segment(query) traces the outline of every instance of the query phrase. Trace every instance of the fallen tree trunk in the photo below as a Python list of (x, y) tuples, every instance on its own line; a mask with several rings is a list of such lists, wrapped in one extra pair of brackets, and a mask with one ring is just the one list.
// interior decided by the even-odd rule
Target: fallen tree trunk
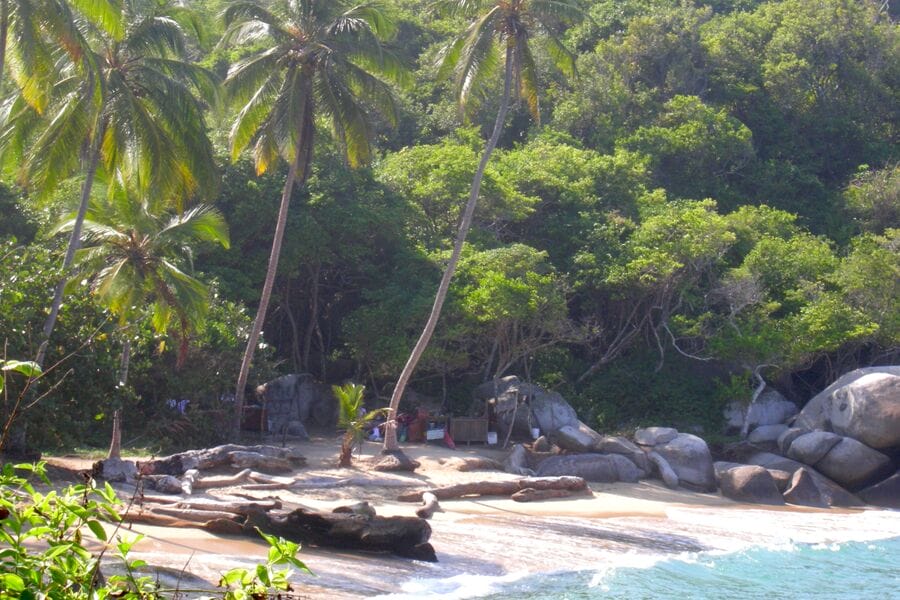
[(232, 512), (208, 510), (199, 510), (168, 505), (161, 506), (145, 506), (143, 510), (152, 514), (156, 514), (168, 516), (187, 521), (204, 523), (216, 519), (224, 519), (237, 521), (244, 519), (241, 515)]
[(144, 495), (140, 500), (141, 505), (147, 506), (156, 505), (164, 505), (199, 510), (222, 511), (244, 515), (252, 511), (264, 511), (282, 508), (282, 503), (277, 500), (248, 500), (244, 501), (218, 500), (198, 498), (185, 499), (174, 497), (151, 495)]
[(566, 489), (549, 489), (539, 490), (532, 488), (525, 488), (511, 495), (511, 499), (518, 502), (528, 502), (559, 498), (565, 498), (586, 493), (583, 491), (578, 491)]
[(485, 481), (465, 483), (429, 490), (425, 492), (417, 491), (403, 494), (398, 497), (398, 501), (411, 502), (422, 501), (424, 493), (432, 493), (440, 500), (459, 498), (466, 496), (485, 496), (489, 495), (502, 496), (510, 496), (519, 491), (528, 488), (532, 488), (536, 490), (556, 490), (583, 491), (588, 489), (587, 483), (583, 478), (570, 476), (562, 476), (558, 477), (531, 477), (508, 481)]
[[(206, 449), (192, 450), (138, 463), (139, 471), (145, 475), (154, 474), (165, 474), (179, 476), (191, 469), (203, 470), (218, 467), (248, 462), (252, 459), (248, 455), (258, 455), (272, 460), (272, 464), (282, 469), (288, 463), (294, 468), (306, 465), (306, 460), (296, 449), (262, 445), (252, 446), (245, 446), (229, 444)], [(251, 457), (256, 463), (261, 462), (259, 458)]]

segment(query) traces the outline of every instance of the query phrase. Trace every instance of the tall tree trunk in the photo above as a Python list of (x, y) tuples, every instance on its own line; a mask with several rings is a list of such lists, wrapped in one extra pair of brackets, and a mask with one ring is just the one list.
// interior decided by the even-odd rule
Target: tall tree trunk
[(312, 151), (313, 124), (310, 106), (302, 122), (298, 146), (294, 160), (289, 169), (283, 191), (265, 280), (256, 317), (253, 323), (242, 361), (235, 391), (235, 412), (233, 422), (233, 434), (236, 439), (240, 438), (245, 390), (250, 367), (264, 322), (274, 283), (286, 225), (290, 200), (295, 184), (302, 186), (307, 179)]
[(107, 459), (119, 459), (121, 456), (121, 411), (117, 409), (113, 414), (113, 419), (111, 441), (110, 447), (108, 453)]
[(443, 274), (430, 314), (424, 329), (399, 377), (391, 398), (389, 409), (389, 418), (386, 424), (383, 452), (393, 452), (399, 448), (396, 432), (396, 418), (400, 401), (411, 376), (428, 345), (433, 334), (449, 289), (450, 282), (455, 272), (467, 234), (471, 226), (485, 169), (500, 137), (508, 110), (515, 69), (515, 59), (514, 46), (508, 42), (506, 50), (504, 89), (492, 134), (486, 145), (471, 186), (470, 193), (459, 227), (451, 256)]
[(9, 0), (0, 0), (0, 96), (2, 96), (4, 89), (5, 62), (8, 37), (9, 23)]
[(101, 152), (102, 130), (97, 130), (91, 148), (85, 180), (83, 184), (79, 207), (69, 240), (63, 263), (63, 273), (55, 289), (54, 295), (49, 314), (46, 318), (42, 333), (42, 339), (35, 362), (39, 365), (43, 366), (49, 341), (53, 331), (63, 299), (64, 290), (68, 280), (68, 271), (74, 259), (75, 253), (81, 245), (81, 235), (83, 223), (88, 206), (93, 184), (97, 169)]
[(126, 338), (123, 342), (119, 378), (119, 385), (123, 387), (126, 385), (128, 377), (130, 363), (131, 347), (130, 339)]

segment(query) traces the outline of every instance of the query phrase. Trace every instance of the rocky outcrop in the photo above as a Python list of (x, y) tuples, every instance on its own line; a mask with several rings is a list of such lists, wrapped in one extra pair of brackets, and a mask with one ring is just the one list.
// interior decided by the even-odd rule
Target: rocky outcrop
[(720, 487), (723, 495), (737, 501), (761, 504), (778, 505), (784, 504), (784, 499), (769, 471), (763, 467), (750, 465), (743, 465), (726, 470), (722, 475), (720, 481)]
[[(816, 469), (828, 477), (849, 489), (854, 490), (879, 480), (890, 467), (891, 461), (887, 456), (871, 448), (852, 438), (844, 437), (820, 460), (815, 465)], [(802, 438), (798, 438), (791, 447), (792, 451)]]
[(818, 431), (805, 434), (798, 437), (792, 443), (787, 451), (787, 456), (805, 464), (813, 466), (817, 463), (835, 446), (843, 439), (840, 435), (828, 432)]
[(330, 427), (335, 424), (337, 416), (337, 403), (328, 386), (317, 383), (310, 374), (292, 374), (277, 378), (260, 386), (256, 390), (259, 399), (265, 407), (270, 431), (274, 433), (286, 433), (307, 438), (306, 429), (310, 425), (318, 427)]
[(532, 427), (539, 427), (542, 433), (552, 436), (562, 428), (568, 426), (576, 428), (581, 424), (575, 411), (560, 394), (546, 390), (537, 385), (521, 382), (517, 376), (510, 376), (500, 379), (496, 384), (492, 381), (482, 384), (474, 390), (473, 397), (480, 404), (487, 400), (493, 404), (495, 414), (502, 432), (508, 431), (509, 427), (513, 427), (513, 435), (530, 439)]
[(885, 508), (900, 509), (900, 470), (892, 476), (877, 484), (862, 490), (859, 494), (860, 498), (868, 504)]
[(624, 456), (630, 460), (640, 469), (648, 473), (652, 470), (650, 462), (645, 452), (638, 446), (626, 438), (619, 436), (603, 436), (593, 445), (593, 451), (605, 454), (618, 454)]
[(542, 461), (536, 471), (536, 476), (577, 476), (589, 481), (606, 483), (619, 481), (630, 482), (636, 482), (647, 474), (635, 466), (633, 462), (623, 456), (614, 454), (603, 455), (599, 454), (577, 454), (569, 455), (552, 456)]
[(832, 430), (839, 434), (854, 438), (872, 448), (882, 449), (900, 446), (900, 376), (887, 373), (869, 373), (834, 391), (832, 395), (827, 417), (831, 424)]
[(785, 491), (783, 496), (785, 501), (791, 504), (804, 506), (826, 508), (829, 504), (824, 498), (815, 482), (813, 477), (806, 468), (800, 468), (794, 474), (790, 482), (790, 487)]
[(835, 482), (814, 469), (795, 460), (766, 452), (759, 452), (747, 458), (747, 462), (771, 469), (783, 470), (794, 474), (801, 469), (806, 469), (821, 493), (823, 499), (828, 506), (852, 507), (864, 505), (862, 501)]
[(678, 433), (676, 437), (667, 442), (653, 446), (653, 450), (666, 460), (678, 477), (680, 485), (700, 491), (715, 491), (716, 485), (712, 457), (706, 442), (702, 439), (692, 434)]
[(882, 366), (857, 369), (844, 374), (824, 390), (815, 396), (807, 403), (794, 421), (792, 426), (813, 430), (831, 430), (833, 393), (869, 374), (887, 374), (900, 377), (900, 366)]

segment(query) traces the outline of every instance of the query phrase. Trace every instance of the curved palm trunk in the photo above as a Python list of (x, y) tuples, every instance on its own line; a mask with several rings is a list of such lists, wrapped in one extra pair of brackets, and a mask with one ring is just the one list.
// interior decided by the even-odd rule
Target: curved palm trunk
[(461, 220), (451, 256), (443, 274), (430, 314), (424, 329), (399, 377), (391, 398), (389, 409), (390, 417), (386, 424), (383, 452), (392, 452), (398, 449), (396, 429), (396, 417), (400, 401), (411, 376), (428, 345), (435, 329), (448, 292), (450, 283), (457, 267), (466, 237), (471, 226), (485, 169), (500, 137), (508, 110), (515, 69), (515, 59), (514, 46), (508, 43), (506, 51), (504, 90), (492, 134), (487, 144), (473, 179), (468, 200)]
[(236, 440), (240, 437), (245, 391), (250, 367), (264, 322), (274, 283), (286, 225), (291, 195), (295, 185), (303, 185), (307, 179), (312, 151), (312, 112), (308, 106), (306, 116), (303, 121), (300, 146), (297, 150), (294, 162), (291, 164), (283, 190), (274, 237), (263, 288), (258, 309), (243, 356), (235, 391), (235, 411), (233, 423), (233, 434)]
[(45, 358), (47, 349), (58, 315), (62, 302), (65, 287), (68, 281), (68, 276), (67, 272), (74, 259), (75, 253), (81, 245), (81, 233), (101, 152), (101, 143), (102, 135), (99, 131), (91, 150), (85, 180), (83, 184), (79, 207), (69, 240), (63, 263), (63, 274), (55, 289), (53, 301), (42, 331), (42, 339), (35, 362), (42, 367)]

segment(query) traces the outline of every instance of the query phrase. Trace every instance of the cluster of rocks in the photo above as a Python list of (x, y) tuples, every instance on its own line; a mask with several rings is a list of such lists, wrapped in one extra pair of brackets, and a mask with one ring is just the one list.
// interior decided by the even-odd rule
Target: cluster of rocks
[[(500, 381), (493, 399), (501, 425), (523, 433), (538, 425), (544, 434), (529, 447), (515, 446), (504, 466), (508, 471), (524, 475), (551, 476), (575, 475), (594, 482), (631, 482), (657, 476), (668, 486), (703, 492), (721, 491), (724, 496), (740, 501), (765, 504), (793, 504), (816, 507), (873, 505), (900, 509), (900, 367), (859, 369), (847, 374), (810, 401), (802, 411), (773, 390), (765, 393), (748, 408), (732, 407), (731, 425), (747, 432), (745, 440), (726, 449), (729, 461), (715, 461), (706, 442), (698, 436), (662, 426), (636, 430), (633, 441), (620, 436), (603, 436), (579, 421), (573, 409), (558, 395), (509, 377)], [(513, 409), (520, 398), (527, 397), (529, 410)], [(493, 383), (479, 390), (483, 398), (496, 389)]]

